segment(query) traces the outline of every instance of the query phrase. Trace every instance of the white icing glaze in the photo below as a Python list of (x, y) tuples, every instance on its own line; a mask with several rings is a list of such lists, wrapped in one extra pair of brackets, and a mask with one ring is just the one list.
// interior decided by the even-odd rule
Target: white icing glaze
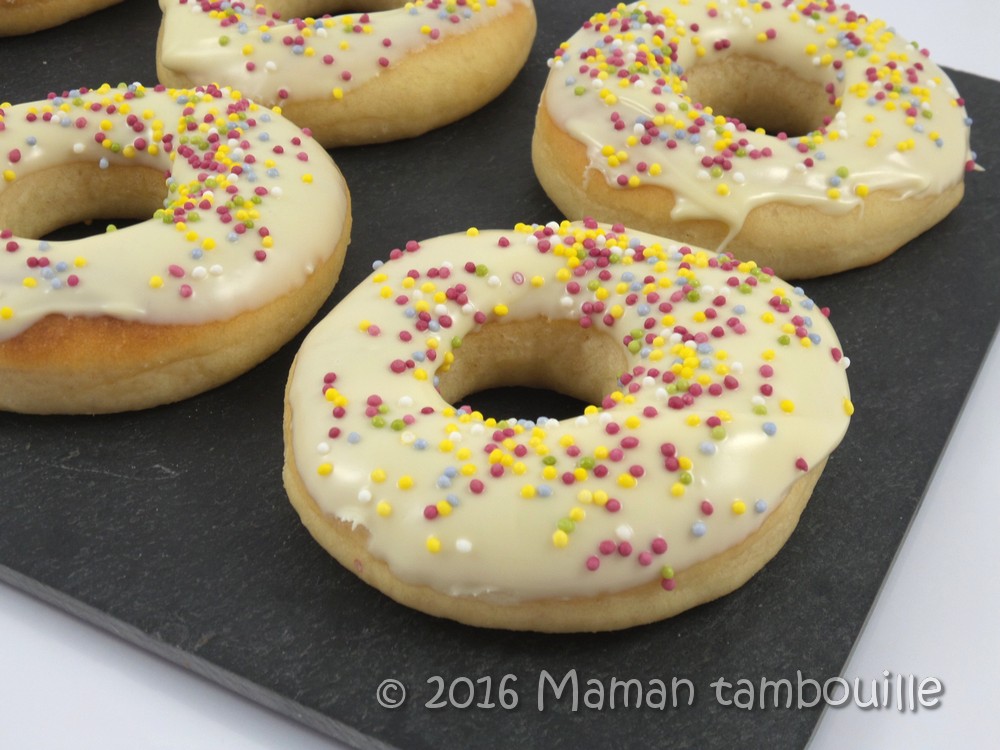
[(528, 4), (529, 0), (469, 0), (445, 3), (440, 0), (398, 1), (398, 8), (379, 12), (276, 20), (270, 14), (284, 5), (280, 2), (260, 3), (246, 2), (219, 3), (200, 0), (159, 0), (165, 17), (159, 58), (166, 67), (199, 81), (214, 81), (238, 88), (251, 99), (272, 105), (291, 100), (313, 100), (332, 101), (373, 78), (406, 56), (443, 38), (464, 33), (488, 23), (509, 12), (514, 6)]
[(123, 88), (104, 87), (88, 92), (75, 91), (40, 102), (1, 107), (0, 122), (0, 198), (31, 174), (77, 161), (102, 166), (151, 167), (166, 173), (164, 209), (148, 220), (123, 229), (73, 241), (49, 242), (16, 236), (0, 226), (0, 340), (13, 337), (49, 313), (77, 316), (107, 315), (149, 323), (196, 323), (224, 319), (260, 306), (302, 285), (314, 269), (333, 252), (348, 214), (348, 194), (343, 179), (327, 152), (288, 120), (225, 89), (169, 90), (134, 85)]
[[(380, 267), (310, 333), (299, 352), (290, 385), (291, 451), (309, 492), (325, 513), (370, 530), (369, 549), (401, 579), (452, 594), (486, 595), (504, 601), (619, 591), (664, 577), (664, 565), (680, 570), (725, 550), (757, 529), (802, 472), (825, 458), (841, 440), (853, 409), (837, 338), (826, 316), (803, 294), (755, 268), (706, 251), (682, 250), (668, 240), (588, 223), (447, 236), (409, 245)], [(435, 386), (436, 371), (462, 355), (454, 344), (480, 326), (535, 318), (583, 321), (623, 343), (630, 369), (617, 391), (575, 419), (498, 423), (489, 416), (458, 410), (443, 401)], [(643, 338), (629, 349), (631, 332), (638, 330)]]
[[(596, 15), (549, 60), (551, 71), (542, 101), (558, 125), (588, 148), (590, 168), (614, 186), (658, 185), (673, 190), (677, 200), (672, 216), (675, 220), (714, 219), (727, 223), (732, 239), (753, 207), (774, 201), (813, 206), (833, 214), (850, 212), (872, 190), (893, 190), (906, 197), (936, 194), (960, 182), (975, 158), (969, 151), (969, 123), (962, 101), (948, 76), (914, 45), (897, 36), (885, 23), (854, 13), (847, 5), (819, 2), (752, 3), (745, 0), (681, 0), (675, 3), (635, 3), (617, 11)], [(828, 123), (807, 134), (771, 135), (750, 130), (723, 112), (704, 110), (687, 95), (686, 73), (698, 65), (735, 54), (770, 61), (825, 89), (836, 101)]]

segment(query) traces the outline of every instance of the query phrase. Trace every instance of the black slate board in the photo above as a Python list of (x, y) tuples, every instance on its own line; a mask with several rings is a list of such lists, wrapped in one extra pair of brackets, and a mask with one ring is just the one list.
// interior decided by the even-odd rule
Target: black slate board
[[(740, 592), (669, 621), (612, 635), (547, 636), (477, 630), (408, 611), (362, 584), (326, 556), (301, 527), (281, 488), (281, 397), (285, 377), (301, 337), (242, 379), (184, 403), (139, 413), (90, 418), (0, 416), (0, 578), (352, 745), (367, 747), (431, 748), (508, 746), (562, 748), (617, 746), (728, 748), (736, 746), (796, 748), (806, 744), (819, 710), (740, 710), (718, 706), (710, 683), (716, 679), (828, 678), (839, 673), (921, 496), (997, 324), (1000, 257), (994, 250), (1000, 189), (990, 173), (975, 173), (960, 208), (936, 228), (878, 266), (807, 283), (810, 296), (829, 306), (848, 355), (857, 415), (787, 547)], [(598, 5), (591, 0), (539, 1), (540, 32), (529, 64), (508, 92), (478, 114), (416, 141), (333, 152), (354, 193), (355, 233), (344, 273), (327, 310), (366, 275), (372, 262), (403, 242), (459, 230), (560, 218), (533, 178), (529, 154), (534, 111), (547, 71), (544, 59)], [(27, 101), (80, 85), (155, 80), (154, 41), (160, 13), (155, 2), (132, 2), (47, 32), (0, 41), (0, 100)], [(587, 679), (689, 679), (696, 690), (693, 706), (596, 710), (549, 698), (539, 712), (536, 687), (543, 669), (559, 680), (575, 668), (583, 691)], [(968, 75), (953, 75), (976, 121), (972, 137), (982, 165), (1000, 165), (1000, 83)], [(502, 677), (515, 674), (516, 709), (426, 709), (435, 691), (427, 678), (492, 678), (494, 703)], [(407, 684), (411, 700), (394, 712), (379, 707), (374, 696), (381, 681), (392, 676)], [(551, 404), (534, 399), (521, 408), (552, 413)]]

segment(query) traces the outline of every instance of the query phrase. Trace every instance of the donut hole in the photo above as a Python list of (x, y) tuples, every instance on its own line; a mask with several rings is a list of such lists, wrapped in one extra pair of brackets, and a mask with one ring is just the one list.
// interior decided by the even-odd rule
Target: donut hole
[(9, 183), (0, 194), (0, 228), (8, 229), (20, 237), (35, 239), (74, 239), (104, 232), (108, 220), (147, 220), (164, 205), (167, 192), (163, 171), (149, 167), (135, 166), (128, 167), (112, 166), (102, 170), (97, 164), (80, 162), (68, 164), (26, 174)]
[[(588, 404), (600, 404), (605, 396), (618, 388), (618, 377), (629, 368), (626, 351), (620, 342), (603, 332), (583, 328), (575, 321), (538, 319), (504, 322), (491, 322), (463, 337), (460, 348), (454, 349), (455, 359), (448, 371), (438, 371), (438, 389), (442, 397), (452, 405), (461, 406), (468, 399), (473, 407), (485, 415), (502, 419), (513, 417), (535, 419), (540, 416), (563, 419), (580, 415)], [(506, 411), (513, 403), (518, 403), (517, 414)], [(542, 413), (524, 414), (535, 409), (541, 409)]]
[(713, 114), (737, 119), (751, 129), (761, 128), (769, 135), (785, 134), (790, 137), (802, 136), (828, 125), (839, 109), (836, 104), (836, 83), (832, 80), (809, 80), (790, 69), (769, 60), (735, 52), (709, 60), (700, 60), (686, 71), (687, 95), (695, 104), (711, 109)]
[(409, 0), (269, 0), (256, 3), (257, 7), (265, 7), (269, 15), (285, 20), (308, 17), (319, 17), (325, 15), (339, 15), (392, 10), (404, 7)]

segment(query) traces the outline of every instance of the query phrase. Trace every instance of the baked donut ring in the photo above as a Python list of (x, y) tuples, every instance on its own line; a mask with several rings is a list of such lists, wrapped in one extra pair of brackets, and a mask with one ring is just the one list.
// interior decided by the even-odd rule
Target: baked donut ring
[[(280, 105), (286, 117), (312, 130), (314, 137), (328, 147), (382, 142), (416, 136), (469, 115), (500, 94), (522, 69), (534, 39), (536, 20), (532, 0), (445, 3), (440, 0), (364, 0), (271, 0), (266, 3), (234, 2), (221, 5), (203, 0), (160, 0), (163, 16), (157, 52), (158, 76), (167, 85), (187, 85), (214, 82), (235, 87), (252, 99), (270, 105)], [(359, 6), (372, 12), (303, 17), (336, 9), (358, 10)]]
[[(341, 174), (325, 150), (291, 122), (229, 90), (213, 87), (191, 90), (148, 89), (138, 85), (75, 90), (34, 103), (0, 106), (0, 408), (29, 413), (100, 413), (144, 408), (185, 398), (230, 380), (263, 360), (303, 328), (327, 298), (339, 275), (350, 233), (349, 195)], [(37, 240), (56, 228), (96, 217), (150, 218), (135, 225), (73, 241)]]
[(754, 4), (724, 0), (692, 0), (681, 4), (637, 3), (596, 14), (555, 52), (537, 116), (532, 154), (538, 179), (557, 206), (571, 219), (593, 216), (749, 258), (787, 278), (813, 277), (877, 262), (942, 219), (961, 201), (965, 171), (974, 167), (965, 105), (948, 76), (919, 49), (896, 35), (883, 21), (870, 20), (842, 3), (793, 2)]
[(37, 31), (54, 27), (66, 22), (76, 19), (119, 3), (122, 0), (0, 0), (0, 37), (32, 33)]
[[(668, 617), (738, 588), (777, 552), (793, 529), (829, 454), (842, 439), (852, 412), (842, 352), (824, 309), (755, 265), (660, 238), (590, 222), (446, 236), (400, 248), (308, 334), (294, 362), (286, 391), (284, 480), (289, 497), (311, 534), (343, 565), (391, 597), (421, 611), (479, 626), (544, 631), (593, 631), (619, 629)], [(456, 405), (466, 393), (501, 385), (537, 385), (566, 393), (593, 404), (572, 419), (501, 420)]]

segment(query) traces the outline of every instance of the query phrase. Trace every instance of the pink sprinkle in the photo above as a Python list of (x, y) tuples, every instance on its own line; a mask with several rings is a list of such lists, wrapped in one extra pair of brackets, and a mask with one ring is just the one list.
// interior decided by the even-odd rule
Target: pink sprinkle
[(610, 555), (615, 551), (617, 547), (613, 540), (603, 540), (599, 545), (599, 550), (601, 554), (606, 555)]
[(67, 277), (67, 284), (71, 287), (76, 287), (79, 283), (79, 278), (76, 274), (72, 274)]
[(180, 288), (179, 293), (182, 298), (190, 298), (193, 294), (193, 290), (190, 285), (186, 284), (182, 284)]
[(586, 566), (588, 570), (592, 571), (596, 571), (600, 566), (600, 559), (596, 556), (591, 555), (586, 561)]
[(661, 580), (661, 587), (666, 591), (673, 591), (676, 587), (676, 583), (674, 579), (667, 579), (665, 578)]
[(795, 462), (796, 468), (804, 472), (809, 470), (808, 464), (803, 457), (799, 457)]
[(666, 540), (661, 537), (657, 537), (657, 538), (653, 540), (651, 544), (651, 548), (652, 552), (658, 555), (661, 555), (665, 553), (668, 547)]

